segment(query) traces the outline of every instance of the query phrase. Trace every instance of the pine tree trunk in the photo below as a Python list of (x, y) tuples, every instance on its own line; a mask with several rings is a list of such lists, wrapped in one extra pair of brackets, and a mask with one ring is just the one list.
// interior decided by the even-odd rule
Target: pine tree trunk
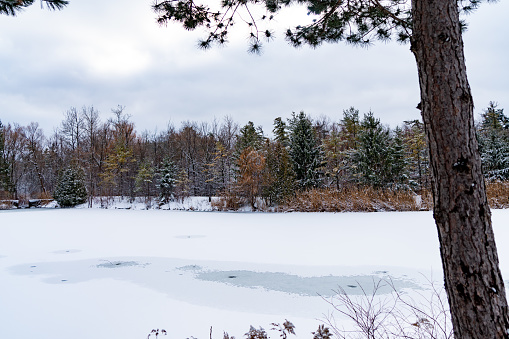
[(505, 289), (498, 263), (498, 257), (491, 222), (491, 215), (487, 201), (484, 181), (481, 170), (481, 163), (475, 134), (473, 114), (473, 101), (467, 79), (457, 0), (412, 0), (412, 7), (414, 24), (411, 48), (417, 62), (421, 93), (421, 109), (429, 142), (434, 203), (434, 216), (438, 230), (446, 289), (450, 305), (455, 338), (509, 338), (509, 321)]

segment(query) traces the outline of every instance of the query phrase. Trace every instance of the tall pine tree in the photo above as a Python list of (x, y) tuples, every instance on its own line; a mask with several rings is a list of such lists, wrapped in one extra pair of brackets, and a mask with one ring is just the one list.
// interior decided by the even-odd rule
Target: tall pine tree
[(306, 189), (320, 186), (321, 180), (319, 170), (321, 166), (321, 151), (316, 139), (312, 125), (310, 120), (302, 110), (297, 116), (294, 112), (290, 124), (290, 158), (291, 156), (296, 181), (300, 189)]

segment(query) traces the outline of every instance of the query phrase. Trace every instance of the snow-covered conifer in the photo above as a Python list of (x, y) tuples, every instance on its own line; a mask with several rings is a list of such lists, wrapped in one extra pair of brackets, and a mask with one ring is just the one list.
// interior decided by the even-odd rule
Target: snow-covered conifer
[(85, 182), (84, 172), (83, 169), (75, 166), (70, 166), (63, 170), (59, 177), (53, 196), (60, 206), (65, 207), (73, 207), (79, 204), (85, 203), (87, 199), (87, 192)]
[(478, 133), (478, 137), (479, 145), (483, 167), (483, 173), (486, 179), (491, 180), (505, 180), (509, 179), (509, 118), (503, 113), (503, 109), (498, 109), (496, 103), (490, 102), (489, 107), (482, 113), (482, 119)]
[(163, 202), (168, 202), (172, 197), (172, 195), (177, 183), (178, 173), (178, 169), (175, 163), (169, 158), (165, 158), (161, 164), (157, 173), (158, 175), (158, 182), (156, 186), (159, 190), (160, 196)]
[(304, 112), (300, 112), (298, 116), (294, 114), (290, 122), (290, 156), (292, 160), (295, 177), (298, 184), (302, 189), (317, 187), (320, 185), (320, 178), (318, 170), (321, 166), (321, 151), (316, 139), (311, 122)]

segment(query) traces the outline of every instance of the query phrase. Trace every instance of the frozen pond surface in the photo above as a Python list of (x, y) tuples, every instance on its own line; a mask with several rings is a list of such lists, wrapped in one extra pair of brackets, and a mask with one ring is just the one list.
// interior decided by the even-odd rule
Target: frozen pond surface
[[(428, 293), (427, 279), (441, 282), (441, 269), (436, 232), (430, 212), (396, 213), (348, 213), (338, 214), (316, 213), (269, 214), (255, 213), (212, 213), (83, 209), (78, 210), (22, 211), (0, 211), (0, 338), (104, 339), (108, 338), (146, 338), (152, 328), (164, 328), (174, 338), (208, 338), (211, 325), (214, 330), (214, 338), (221, 338), (224, 330), (240, 339), (250, 326), (270, 328), (270, 322), (283, 322), (285, 318), (295, 323), (298, 338), (312, 338), (311, 334), (331, 310), (322, 297), (329, 299), (340, 287), (352, 296), (372, 292), (374, 281), (387, 278), (399, 292), (410, 295)], [(509, 211), (494, 211), (494, 223), (502, 271), (508, 272)], [(388, 296), (392, 290), (386, 286), (377, 291)], [(274, 339), (278, 334), (268, 332)]]

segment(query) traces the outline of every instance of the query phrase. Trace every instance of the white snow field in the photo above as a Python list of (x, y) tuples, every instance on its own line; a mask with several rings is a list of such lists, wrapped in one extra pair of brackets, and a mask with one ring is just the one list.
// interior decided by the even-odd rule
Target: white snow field
[[(77, 339), (144, 339), (153, 328), (166, 329), (169, 334), (166, 338), (209, 338), (211, 325), (213, 338), (221, 339), (224, 331), (241, 339), (251, 325), (269, 330), (272, 322), (293, 321), (298, 338), (309, 338), (332, 308), (318, 294), (328, 298), (339, 285), (352, 295), (359, 294), (361, 285), (368, 290), (376, 278), (391, 278), (398, 290), (404, 293), (426, 293), (426, 278), (442, 282), (438, 242), (431, 212), (331, 213), (232, 213), (153, 210), (53, 209), (0, 211), (0, 338)], [(509, 210), (493, 210), (493, 220), (502, 270), (509, 277)], [(271, 338), (279, 338), (278, 332), (268, 331)]]

